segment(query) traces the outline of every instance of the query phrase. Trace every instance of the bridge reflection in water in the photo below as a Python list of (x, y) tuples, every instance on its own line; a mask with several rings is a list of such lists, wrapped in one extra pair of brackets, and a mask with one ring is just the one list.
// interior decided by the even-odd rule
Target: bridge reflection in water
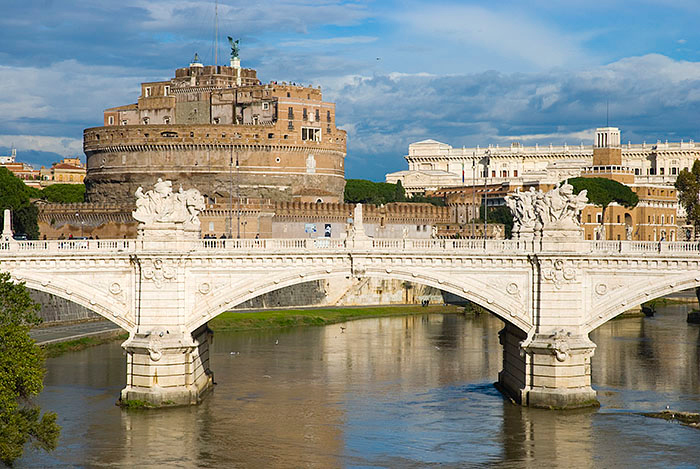
[(118, 345), (112, 344), (49, 360), (46, 387), (41, 406), (63, 415), (64, 437), (53, 461), (40, 452), (22, 461), (24, 467), (47, 467), (48, 462), (89, 466), (274, 467), (424, 467), (434, 463), (446, 467), (493, 466), (511, 468), (571, 467), (575, 468), (693, 466), (700, 458), (696, 430), (641, 416), (633, 412), (662, 409), (667, 404), (688, 411), (700, 404), (698, 328), (685, 323), (685, 311), (678, 307), (664, 308), (653, 318), (635, 318), (607, 323), (590, 334), (598, 345), (594, 360), (593, 382), (603, 406), (599, 411), (586, 410), (554, 412), (517, 406), (502, 398), (492, 385), (501, 367), (501, 349), (496, 333), (504, 324), (492, 316), (437, 315), (363, 320), (340, 325), (271, 332), (219, 333), (212, 347), (212, 366), (217, 370), (215, 391), (200, 406), (171, 409), (163, 412), (126, 412), (113, 405), (113, 395), (120, 389), (125, 368)]

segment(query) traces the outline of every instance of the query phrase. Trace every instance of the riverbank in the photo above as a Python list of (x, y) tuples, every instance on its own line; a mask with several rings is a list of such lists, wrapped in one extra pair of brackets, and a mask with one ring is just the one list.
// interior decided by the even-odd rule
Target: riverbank
[(232, 311), (226, 312), (209, 321), (209, 327), (214, 331), (233, 331), (275, 329), (300, 326), (320, 326), (360, 319), (432, 313), (453, 314), (466, 312), (463, 306), (449, 305), (432, 305), (423, 307), (419, 305), (397, 305), (395, 306), (378, 306), (372, 307), (293, 309), (260, 311), (252, 312), (238, 312)]
[[(392, 306), (329, 308), (316, 308), (273, 310), (239, 312), (231, 311), (222, 314), (209, 322), (209, 327), (214, 331), (234, 331), (276, 329), (301, 326), (320, 326), (360, 319), (432, 313), (451, 314), (468, 312), (463, 306), (447, 305), (432, 305), (424, 307), (417, 305), (397, 305)], [(47, 358), (57, 357), (67, 352), (74, 352), (98, 345), (115, 341), (125, 341), (129, 334), (118, 328), (107, 330), (101, 333), (90, 332), (89, 336), (81, 331), (74, 330), (78, 325), (56, 327), (61, 333), (52, 335), (51, 340), (43, 341), (35, 336)], [(50, 333), (48, 326), (41, 332)], [(76, 335), (79, 331), (82, 335)]]

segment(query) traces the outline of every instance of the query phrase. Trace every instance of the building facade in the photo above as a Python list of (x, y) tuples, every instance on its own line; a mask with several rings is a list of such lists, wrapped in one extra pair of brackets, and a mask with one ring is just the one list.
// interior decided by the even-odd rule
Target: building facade
[(86, 196), (89, 201), (103, 203), (132, 203), (135, 190), (140, 186), (150, 186), (159, 178), (172, 180), (175, 186), (194, 187), (208, 197), (235, 196), (261, 198), (283, 201), (324, 202), (342, 202), (344, 186), (344, 160), (346, 153), (346, 132), (336, 128), (335, 104), (323, 101), (320, 88), (281, 82), (260, 83), (255, 70), (241, 68), (238, 59), (232, 59), (231, 66), (204, 66), (196, 60), (189, 67), (177, 69), (174, 78), (166, 81), (142, 83), (137, 103), (105, 110), (103, 126), (84, 130), (84, 150), (87, 156)]
[[(394, 183), (400, 180), (407, 193), (413, 194), (441, 188), (469, 185), (508, 183), (520, 186), (535, 183), (555, 183), (568, 178), (580, 176), (584, 169), (593, 166), (594, 145), (524, 146), (516, 142), (506, 147), (494, 146), (470, 148), (454, 148), (449, 145), (431, 139), (409, 144), (409, 153), (405, 156), (409, 169), (387, 174), (385, 182)], [(680, 170), (691, 168), (695, 160), (700, 159), (700, 144), (692, 141), (644, 143), (640, 144), (620, 144), (619, 129), (617, 135), (617, 146), (621, 152), (620, 166), (630, 169), (637, 183), (656, 185), (673, 185)]]

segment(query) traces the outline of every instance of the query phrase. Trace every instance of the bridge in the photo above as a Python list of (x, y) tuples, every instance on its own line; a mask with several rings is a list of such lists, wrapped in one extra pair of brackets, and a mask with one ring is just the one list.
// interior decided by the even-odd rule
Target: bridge
[(196, 212), (166, 219), (154, 212), (133, 214), (143, 225), (136, 240), (77, 240), (13, 241), (6, 225), (0, 245), (0, 270), (8, 271), (15, 281), (85, 306), (130, 332), (123, 346), (127, 353), (127, 376), (121, 399), (139, 399), (158, 405), (197, 403), (213, 384), (209, 361), (209, 320), (243, 302), (267, 292), (313, 280), (375, 277), (424, 284), (460, 296), (489, 310), (506, 323), (499, 336), (503, 347), (503, 366), (498, 378), (501, 388), (523, 405), (562, 408), (595, 405), (596, 393), (591, 386), (591, 358), (596, 347), (587, 334), (627, 310), (655, 298), (700, 286), (700, 243), (687, 242), (587, 241), (563, 231), (541, 231), (529, 237), (528, 226), (516, 223), (516, 240), (373, 239), (363, 234), (361, 206), (357, 208), (352, 232), (344, 239), (198, 239)]

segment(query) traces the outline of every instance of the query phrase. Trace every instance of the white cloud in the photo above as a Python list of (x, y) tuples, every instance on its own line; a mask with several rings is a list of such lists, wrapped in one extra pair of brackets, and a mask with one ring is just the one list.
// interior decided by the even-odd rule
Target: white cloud
[(335, 45), (342, 45), (363, 44), (375, 42), (379, 38), (371, 36), (347, 36), (345, 37), (324, 38), (318, 39), (306, 39), (282, 42), (280, 45), (284, 47), (295, 47), (299, 46), (306, 47), (318, 46)]
[(63, 137), (51, 137), (35, 135), (0, 135), (0, 146), (7, 147), (15, 147), (20, 154), (24, 150), (29, 150), (47, 152), (52, 152), (66, 157), (71, 156), (82, 156), (82, 139), (78, 139)]
[(579, 66), (590, 61), (581, 44), (583, 37), (579, 38), (570, 33), (560, 31), (513, 8), (501, 10), (489, 9), (472, 5), (448, 5), (432, 4), (424, 8), (414, 9), (397, 15), (397, 20), (411, 30), (421, 33), (422, 37), (416, 42), (433, 41), (450, 44), (449, 48), (460, 45), (466, 57), (455, 57), (456, 60), (465, 60), (477, 51), (497, 55), (501, 61), (515, 61), (542, 69), (557, 67), (575, 64)]

